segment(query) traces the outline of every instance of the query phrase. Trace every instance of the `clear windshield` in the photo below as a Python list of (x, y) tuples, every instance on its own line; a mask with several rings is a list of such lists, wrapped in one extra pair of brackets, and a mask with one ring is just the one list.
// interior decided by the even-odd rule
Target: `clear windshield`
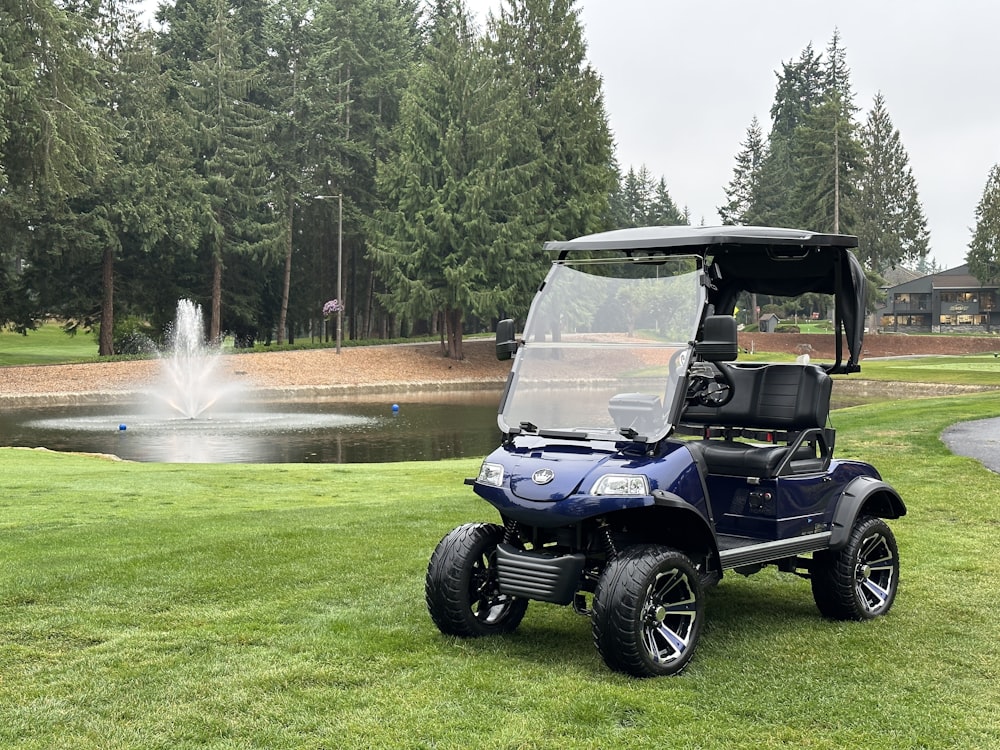
[(678, 382), (684, 374), (705, 298), (696, 258), (674, 257), (667, 259), (576, 260), (556, 262), (531, 307), (514, 367), (511, 384), (498, 419), (504, 433), (513, 428), (544, 434), (557, 432), (570, 437), (616, 440), (627, 438), (654, 441), (669, 433)]

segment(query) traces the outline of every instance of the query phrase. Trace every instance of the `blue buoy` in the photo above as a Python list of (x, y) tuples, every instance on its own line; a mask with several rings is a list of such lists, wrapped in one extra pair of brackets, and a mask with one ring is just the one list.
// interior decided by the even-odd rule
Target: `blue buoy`
[(118, 429), (120, 431), (126, 431), (128, 426), (124, 423), (120, 423), (122, 424), (119, 424)]
[(394, 413), (399, 411), (399, 405), (394, 403), (391, 408)]

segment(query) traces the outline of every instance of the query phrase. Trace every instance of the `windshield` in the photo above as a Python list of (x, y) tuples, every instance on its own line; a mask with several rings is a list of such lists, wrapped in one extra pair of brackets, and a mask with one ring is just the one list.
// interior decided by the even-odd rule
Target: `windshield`
[(562, 437), (619, 440), (623, 437), (654, 442), (670, 432), (678, 381), (683, 376), (702, 313), (705, 291), (700, 282), (701, 271), (696, 257), (670, 257), (556, 261), (532, 304), (498, 421), (505, 434), (517, 429)]

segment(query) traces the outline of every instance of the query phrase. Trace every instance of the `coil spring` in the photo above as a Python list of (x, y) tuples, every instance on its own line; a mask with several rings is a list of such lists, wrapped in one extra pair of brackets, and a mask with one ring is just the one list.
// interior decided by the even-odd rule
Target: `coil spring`
[(614, 542), (610, 526), (605, 522), (602, 521), (600, 528), (602, 533), (605, 550), (609, 560), (615, 559), (618, 555), (618, 551)]
[(511, 544), (515, 542), (519, 536), (518, 531), (518, 523), (512, 519), (505, 519), (504, 526), (504, 533), (503, 542), (506, 544)]

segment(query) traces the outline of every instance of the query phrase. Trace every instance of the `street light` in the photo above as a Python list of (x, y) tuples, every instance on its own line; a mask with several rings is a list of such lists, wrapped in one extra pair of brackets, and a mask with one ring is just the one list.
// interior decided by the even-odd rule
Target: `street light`
[(342, 193), (337, 195), (316, 195), (312, 198), (319, 200), (330, 200), (334, 199), (338, 200), (338, 235), (337, 258), (337, 287), (336, 298), (340, 304), (336, 312), (336, 353), (340, 354), (341, 350), (342, 334), (342, 314), (344, 306), (342, 283), (342, 249), (343, 227), (343, 211), (342, 213), (343, 197)]

